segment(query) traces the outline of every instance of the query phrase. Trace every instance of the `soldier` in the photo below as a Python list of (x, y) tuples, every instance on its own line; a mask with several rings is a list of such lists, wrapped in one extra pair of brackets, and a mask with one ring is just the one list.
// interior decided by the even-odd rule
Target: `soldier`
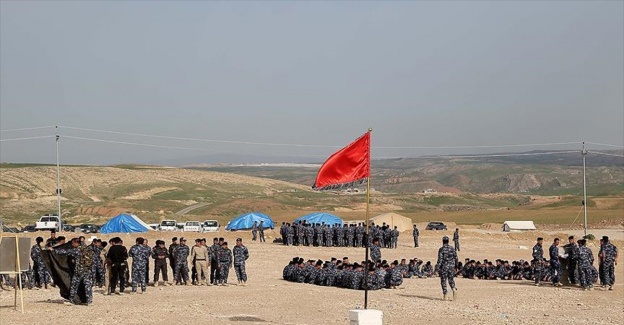
[(38, 288), (45, 287), (43, 288), (48, 289), (48, 285), (50, 282), (50, 276), (41, 255), (41, 245), (44, 241), (42, 237), (36, 237), (36, 244), (32, 246), (30, 255), (33, 262), (33, 271), (36, 284)]
[(358, 223), (358, 224), (355, 229), (356, 245), (358, 247), (363, 247), (363, 241), (365, 230), (365, 229), (362, 225), (362, 223)]
[[(219, 282), (220, 286), (226, 286), (229, 273), (229, 270), (232, 266), (232, 251), (227, 247), (228, 243), (224, 241), (221, 246), (221, 248), (218, 253), (218, 260), (220, 273)], [(262, 234), (261, 237), (262, 239)]]
[(167, 263), (166, 261), (169, 256), (167, 249), (165, 247), (165, 242), (161, 240), (157, 240), (156, 245), (152, 250), (152, 257), (154, 260), (154, 285), (156, 288), (159, 284), (159, 276), (162, 271), (163, 282), (165, 286), (169, 285), (168, 280)]
[(535, 286), (539, 286), (541, 280), (543, 269), (543, 247), (542, 249), (543, 238), (538, 236), (536, 245), (534, 245), (533, 250), (532, 256), (533, 258), (532, 262), (534, 269)]
[(576, 242), (574, 236), (568, 236), (569, 243), (563, 246), (565, 251), (568, 255), (568, 261), (567, 265), (568, 275), (569, 282), (574, 285), (576, 284), (578, 277), (579, 279), (578, 269), (579, 247)]
[(146, 264), (148, 263), (151, 253), (151, 249), (144, 245), (144, 238), (138, 237), (135, 244), (130, 249), (128, 254), (132, 259), (132, 293), (136, 293), (139, 285), (141, 286), (141, 293), (144, 293), (146, 290), (145, 274), (146, 270)]
[(219, 243), (219, 238), (214, 237), (216, 238), (213, 238), (213, 244), (210, 248), (209, 250), (210, 258), (210, 284), (212, 285), (216, 285), (220, 276), (218, 266), (218, 253), (221, 248), (220, 244)]
[(263, 221), (260, 221), (258, 229), (260, 240), (260, 242), (266, 242), (264, 232), (264, 228)]
[(458, 259), (456, 251), (449, 244), (449, 238), (445, 235), (442, 240), (443, 246), (439, 249), (438, 254), (438, 258), (436, 266), (441, 279), (441, 285), (443, 293), (443, 299), (446, 300), (447, 298), (447, 288), (446, 281), (450, 285), (453, 295), (453, 300), (455, 300), (457, 288), (456, 290), (454, 279), (455, 273), (455, 268), (457, 264)]
[(176, 280), (176, 284), (178, 283), (190, 286), (191, 284), (188, 280), (189, 275), (188, 274), (188, 257), (190, 253), (190, 249), (186, 244), (186, 238), (180, 238), (180, 245), (175, 249), (174, 254), (175, 265), (174, 272), (174, 277)]
[(70, 291), (68, 304), (77, 304), (76, 300), (80, 286), (84, 290), (87, 300), (86, 304), (91, 305), (93, 301), (91, 275), (93, 265), (95, 257), (92, 250), (84, 245), (81, 245), (78, 237), (71, 240), (71, 248), (66, 249), (54, 248), (49, 248), (59, 255), (70, 256), (74, 258), (74, 267), (71, 279)]
[(579, 253), (578, 259), (579, 267), (579, 281), (582, 288), (586, 291), (592, 289), (593, 285), (591, 270), (593, 265), (594, 259), (592, 251), (586, 245), (586, 239), (578, 240), (579, 247), (578, 245)]
[(116, 285), (119, 284), (120, 291), (116, 294), (123, 295), (125, 290), (126, 280), (125, 272), (127, 268), (127, 263), (128, 253), (126, 247), (123, 246), (123, 242), (118, 236), (110, 240), (112, 244), (107, 253), (107, 263), (110, 263), (111, 267), (110, 289), (108, 293), (109, 295), (115, 292)]
[(112, 272), (111, 269), (111, 263), (109, 259), (108, 261), (107, 255), (109, 250), (113, 245), (113, 240), (109, 239), (108, 243), (103, 241), (102, 245), (102, 249), (100, 255), (100, 259), (102, 260), (102, 264), (105, 270), (104, 275), (104, 288), (103, 295), (110, 295), (110, 281)]
[(145, 283), (148, 284), (149, 284), (149, 258), (151, 255), (151, 249), (149, 246), (148, 239), (146, 238), (144, 238), (144, 246), (145, 246), (150, 250), (150, 254), (148, 254), (147, 262), (145, 268)]
[(603, 272), (604, 282), (605, 286), (608, 286), (608, 290), (613, 290), (613, 286), (615, 282), (615, 275), (614, 271), (617, 264), (617, 258), (618, 254), (617, 247), (610, 243), (608, 236), (602, 236), (603, 245), (601, 255), (603, 266)]
[(354, 226), (352, 223), (346, 230), (347, 243), (346, 244), (347, 247), (353, 247), (354, 245), (354, 241), (355, 235)]
[(391, 248), (392, 248), (396, 249), (398, 245), (398, 237), (400, 236), (400, 232), (398, 230), (397, 226), (395, 226), (391, 233)]
[(174, 280), (176, 281), (176, 285), (178, 280), (175, 276), (175, 255), (174, 253), (176, 248), (179, 247), (178, 241), (178, 237), (174, 237), (170, 240), (173, 242), (169, 245), (168, 249), (168, 253), (170, 266), (174, 275)]
[(396, 260), (392, 262), (390, 270), (389, 283), (389, 288), (395, 289), (402, 284), (403, 280), (402, 268), (398, 266), (400, 265), (399, 264), (398, 260)]
[(256, 241), (257, 240), (258, 226), (257, 221), (254, 221), (253, 225), (252, 226), (252, 241)]
[(57, 245), (58, 241), (58, 240), (56, 236), (56, 230), (52, 229), (50, 233), (50, 239), (49, 237), (46, 241), (46, 247), (53, 247)]
[(292, 246), (294, 242), (293, 243), (294, 237), (294, 228), (290, 226), (291, 225), (287, 223), (285, 226), (284, 231), (286, 235), (286, 243), (288, 246)]
[(330, 226), (326, 225), (324, 230), (325, 242), (326, 246), (331, 247), (333, 247), (333, 230)]
[(561, 272), (561, 265), (559, 261), (559, 252), (558, 247), (560, 240), (559, 238), (555, 238), (552, 244), (549, 249), (550, 263), (551, 272), (552, 276), (552, 282), (553, 286), (561, 286), (560, 280)]
[(105, 282), (105, 270), (103, 261), (101, 257), (102, 247), (102, 243), (101, 239), (94, 239), (89, 247), (93, 251), (95, 258), (95, 262), (93, 266), (92, 275), (92, 283), (96, 285), (101, 288)]
[(196, 271), (196, 284), (201, 285), (209, 285), (208, 267), (209, 265), (210, 255), (207, 248), (205, 244), (205, 239), (200, 239), (197, 245), (193, 246), (191, 253), (191, 257), (194, 262), (194, 267)]
[(281, 235), (283, 245), (287, 245), (287, 238), (286, 223), (284, 222), (283, 221), (280, 227), (280, 237)]
[(413, 231), (414, 247), (419, 247), (419, 228), (418, 230), (417, 225), (413, 225)]
[(238, 282), (241, 286), (246, 286), (247, 276), (245, 265), (245, 261), (249, 258), (249, 253), (247, 247), (242, 244), (242, 238), (236, 238), (236, 245), (233, 249), (234, 267)]
[(453, 240), (455, 248), (456, 251), (460, 251), (459, 233), (459, 228), (456, 228), (456, 229), (453, 235)]
[(379, 239), (375, 238), (374, 240), (373, 238), (373, 243), (370, 248), (370, 256), (372, 261), (375, 262), (380, 262), (381, 260), (381, 248), (379, 245)]

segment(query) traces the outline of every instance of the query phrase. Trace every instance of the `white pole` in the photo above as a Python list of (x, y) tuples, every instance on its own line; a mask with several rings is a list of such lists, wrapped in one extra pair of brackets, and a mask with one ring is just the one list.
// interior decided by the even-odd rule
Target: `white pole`
[(585, 142), (583, 142), (582, 152), (583, 164), (583, 197), (584, 219), (584, 235), (587, 236), (587, 206), (586, 185), (586, 158), (587, 152), (585, 149)]
[(58, 133), (58, 126), (55, 126), (56, 132), (56, 156), (57, 178), (57, 184), (56, 188), (57, 196), (57, 201), (58, 213), (59, 223), (57, 231), (61, 231), (62, 229), (62, 225), (61, 202), (61, 195), (60, 174), (59, 151), (59, 139), (60, 137)]

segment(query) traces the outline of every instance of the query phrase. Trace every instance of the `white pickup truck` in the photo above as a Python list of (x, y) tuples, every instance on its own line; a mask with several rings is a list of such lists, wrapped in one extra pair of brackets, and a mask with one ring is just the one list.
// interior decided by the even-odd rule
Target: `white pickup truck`
[(177, 231), (177, 224), (176, 220), (164, 220), (162, 221), (161, 222), (159, 228), (160, 231)]
[(47, 230), (58, 229), (60, 221), (58, 215), (51, 214), (47, 214), (38, 219), (40, 220), (36, 222), (35, 226), (35, 230)]
[(220, 226), (217, 220), (207, 220), (203, 222), (202, 227), (202, 232), (218, 232), (220, 227)]
[(187, 221), (184, 226), (183, 231), (186, 232), (200, 232), (202, 231), (202, 227), (199, 221)]

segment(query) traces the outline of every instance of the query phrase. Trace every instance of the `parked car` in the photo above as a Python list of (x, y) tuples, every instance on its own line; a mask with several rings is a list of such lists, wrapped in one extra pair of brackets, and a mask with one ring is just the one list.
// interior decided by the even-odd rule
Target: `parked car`
[(41, 217), (40, 217), (39, 221), (37, 221), (35, 226), (36, 230), (46, 230), (59, 229), (60, 219), (57, 215), (51, 214), (47, 214)]
[(149, 225), (151, 229), (155, 230), (159, 230), (159, 226), (161, 225), (158, 224), (148, 224), (148, 227)]
[(426, 230), (447, 230), (447, 226), (444, 223), (440, 222), (429, 222), (429, 223), (426, 228)]
[(202, 227), (199, 221), (187, 221), (184, 226), (183, 230), (186, 232), (200, 232), (202, 231)]
[(217, 220), (207, 220), (203, 222), (202, 227), (202, 231), (205, 232), (218, 232), (220, 227), (220, 226)]
[(162, 231), (177, 231), (177, 221), (175, 220), (162, 220), (159, 226), (159, 230)]
[(35, 232), (37, 231), (35, 225), (28, 225), (24, 227), (23, 227), (21, 231), (24, 232)]
[(87, 234), (91, 233), (95, 233), (99, 232), (99, 228), (97, 225), (93, 224), (81, 224), (79, 227), (80, 231)]
[(182, 222), (183, 223), (176, 223), (176, 227), (178, 231), (184, 231), (184, 227), (186, 223)]
[(77, 228), (80, 229), (76, 226), (67, 224), (63, 224), (62, 226), (62, 230), (65, 232), (75, 232)]

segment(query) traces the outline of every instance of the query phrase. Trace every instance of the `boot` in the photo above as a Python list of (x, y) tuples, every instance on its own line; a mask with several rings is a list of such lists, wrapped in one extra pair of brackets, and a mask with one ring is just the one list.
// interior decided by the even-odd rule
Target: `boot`
[(159, 281), (154, 281), (154, 287), (158, 287), (159, 285)]
[(455, 288), (452, 289), (453, 301), (457, 300), (456, 299), (458, 294), (457, 293), (457, 289)]
[(243, 286), (247, 286), (247, 285), (246, 281), (242, 281), (243, 285)]
[(447, 294), (443, 294), (443, 301), (446, 301), (448, 297), (447, 298)]

